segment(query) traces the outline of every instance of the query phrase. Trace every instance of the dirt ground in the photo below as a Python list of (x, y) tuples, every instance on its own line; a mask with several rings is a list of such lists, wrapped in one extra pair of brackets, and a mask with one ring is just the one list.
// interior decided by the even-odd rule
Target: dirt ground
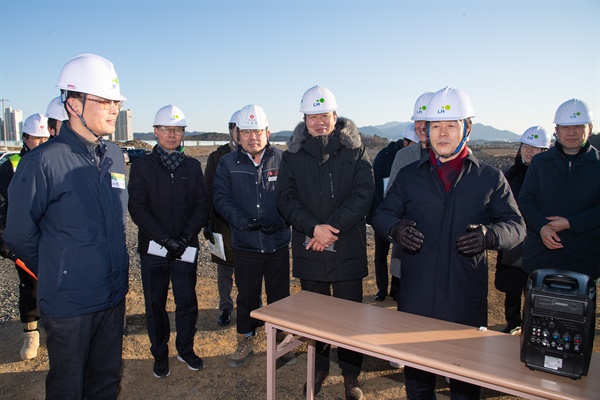
[[(237, 399), (266, 398), (266, 350), (264, 329), (260, 329), (255, 348), (255, 354), (245, 367), (233, 369), (227, 365), (227, 359), (235, 349), (235, 311), (229, 327), (219, 327), (216, 321), (219, 312), (215, 265), (211, 263), (202, 263), (199, 267), (199, 278), (197, 288), (199, 308), (198, 331), (195, 341), (195, 351), (205, 361), (205, 370), (191, 371), (184, 364), (177, 361), (175, 353), (174, 304), (170, 295), (168, 308), (172, 324), (170, 364), (171, 374), (167, 379), (156, 379), (152, 373), (152, 360), (145, 324), (144, 307), (139, 269), (132, 268), (129, 293), (127, 297), (127, 324), (124, 341), (122, 377), (120, 399)], [(0, 398), (39, 399), (44, 399), (44, 382), (48, 367), (48, 358), (45, 346), (45, 332), (41, 331), (41, 346), (37, 358), (24, 362), (18, 357), (22, 341), (21, 323), (15, 319), (0, 323)], [(402, 370), (392, 369), (386, 361), (365, 356), (360, 382), (367, 399), (406, 399)], [(299, 360), (295, 366), (281, 366), (277, 372), (277, 397), (281, 399), (301, 399), (306, 369), (306, 348), (295, 350)], [(496, 252), (490, 252), (489, 329), (498, 330), (504, 326), (503, 295), (493, 288)], [(364, 281), (364, 303), (393, 310), (397, 306), (389, 296), (384, 302), (375, 302), (373, 298), (377, 291), (375, 284), (373, 260), (374, 247), (371, 240), (368, 248), (369, 256), (369, 275)], [(331, 374), (317, 399), (343, 399), (344, 392), (340, 370), (336, 362), (337, 358), (335, 348), (332, 352)], [(489, 399), (510, 399), (515, 398), (484, 388), (482, 397)], [(449, 398), (449, 389), (443, 378), (438, 378), (438, 398)], [(204, 158), (211, 149), (189, 149), (186, 153), (200, 157), (205, 165)], [(299, 282), (292, 278), (291, 292), (295, 293), (300, 290)], [(600, 350), (598, 337), (600, 330), (597, 322), (596, 331), (595, 352)], [(519, 354), (514, 354), (515, 365), (520, 365)], [(131, 251), (132, 257), (138, 256)]]

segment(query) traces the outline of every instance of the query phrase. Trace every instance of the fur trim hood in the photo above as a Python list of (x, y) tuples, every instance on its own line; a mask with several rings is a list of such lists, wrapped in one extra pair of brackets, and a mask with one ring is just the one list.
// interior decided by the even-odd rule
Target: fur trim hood
[[(338, 116), (334, 132), (331, 134), (338, 137), (340, 143), (345, 147), (349, 149), (356, 149), (362, 146), (362, 141), (358, 129), (353, 121), (349, 119)], [(288, 151), (292, 153), (297, 153), (303, 147), (306, 140), (309, 135), (304, 120), (296, 126), (288, 142)]]

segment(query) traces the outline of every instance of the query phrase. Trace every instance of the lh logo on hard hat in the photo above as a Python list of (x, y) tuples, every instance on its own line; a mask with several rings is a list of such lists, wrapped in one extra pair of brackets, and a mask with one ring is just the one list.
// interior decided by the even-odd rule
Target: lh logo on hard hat
[(581, 116), (581, 113), (580, 112), (576, 112), (569, 118), (574, 119), (575, 119)]
[(428, 106), (424, 105), (420, 107), (419, 106), (417, 113), (417, 114), (421, 114), (426, 111), (427, 107)]
[(526, 138), (531, 140), (535, 139), (538, 139), (539, 137), (539, 135), (535, 134), (534, 135), (530, 135)]
[(442, 114), (446, 112), (444, 111), (448, 111), (452, 108), (451, 107), (450, 105), (444, 105), (446, 106), (442, 106), (437, 112), (438, 114)]
[(313, 104), (314, 107), (317, 107), (321, 105), (321, 103), (324, 103), (325, 102), (324, 98), (319, 98), (321, 99), (317, 99)]
[(113, 89), (116, 89), (117, 88), (119, 84), (118, 79), (117, 77), (116, 77), (112, 79), (112, 85)]

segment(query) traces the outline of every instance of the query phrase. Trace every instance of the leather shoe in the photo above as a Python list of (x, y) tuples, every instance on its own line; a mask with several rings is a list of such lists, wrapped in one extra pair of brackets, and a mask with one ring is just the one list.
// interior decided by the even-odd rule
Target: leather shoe
[(345, 396), (346, 400), (363, 400), (363, 393), (361, 389), (358, 381), (357, 376), (344, 376)]
[[(314, 389), (314, 396), (315, 396), (321, 391), (322, 385), (329, 374), (329, 371), (320, 370), (316, 370), (315, 372)], [(305, 383), (303, 390), (303, 395), (306, 396), (307, 390), (307, 384)]]
[(230, 324), (231, 318), (231, 310), (229, 309), (224, 309), (219, 316), (217, 320), (218, 325), (222, 326), (226, 326)]
[(382, 290), (379, 290), (374, 299), (376, 300), (374, 301), (384, 301), (385, 299), (387, 294), (386, 291)]

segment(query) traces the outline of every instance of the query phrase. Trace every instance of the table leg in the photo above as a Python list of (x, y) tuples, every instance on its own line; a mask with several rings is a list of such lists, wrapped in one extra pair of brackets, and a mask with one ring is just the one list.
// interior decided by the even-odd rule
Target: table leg
[(277, 356), (276, 341), (276, 328), (272, 324), (267, 322), (265, 325), (265, 329), (267, 336), (267, 400), (275, 400), (276, 382), (276, 360)]
[(316, 341), (312, 339), (307, 339), (307, 383), (306, 400), (314, 400), (314, 387), (315, 365), (316, 345)]

